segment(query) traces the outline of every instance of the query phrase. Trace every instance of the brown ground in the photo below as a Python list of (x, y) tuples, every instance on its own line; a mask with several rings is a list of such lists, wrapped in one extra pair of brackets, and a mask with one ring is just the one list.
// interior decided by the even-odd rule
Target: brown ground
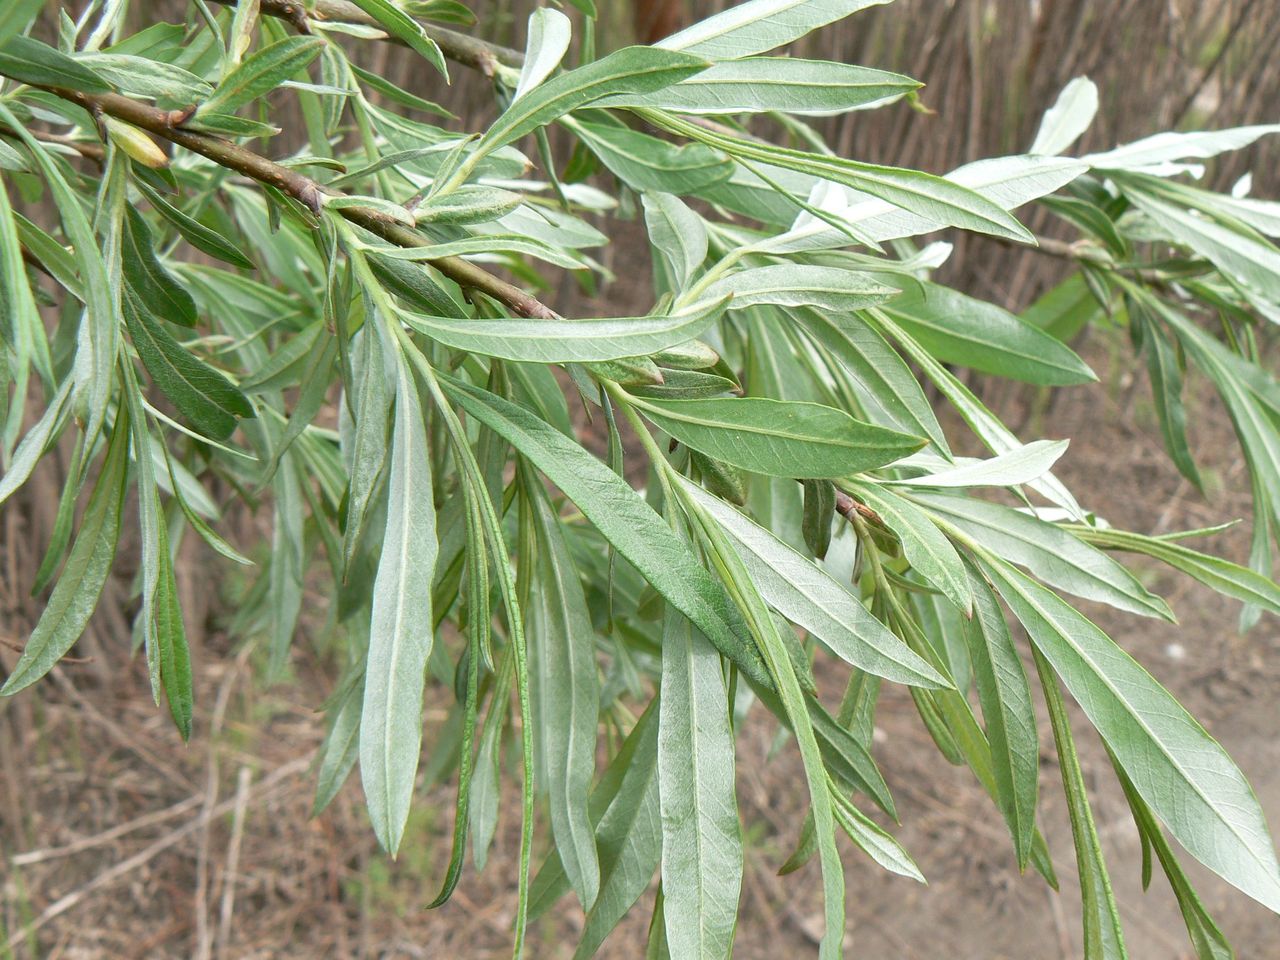
[[(197, 733), (186, 748), (147, 700), (142, 664), (119, 661), (64, 665), (48, 681), (0, 706), (0, 853), (9, 865), (0, 878), (0, 958), (218, 957), (223, 958), (505, 956), (509, 949), (518, 804), (509, 794), (494, 856), (482, 877), (469, 872), (452, 901), (438, 911), (424, 911), (443, 870), (452, 790), (440, 785), (421, 791), (399, 863), (377, 852), (354, 777), (324, 816), (308, 820), (313, 784), (308, 762), (323, 730), (317, 708), (332, 681), (306, 643), (297, 643), (293, 680), (265, 691), (254, 682), (255, 653), (229, 650), (217, 633), (207, 636), (199, 663)], [(887, 688), (879, 714), (878, 754), (904, 820), (899, 836), (931, 881), (927, 887), (884, 874), (848, 848), (849, 954), (865, 960), (926, 958), (1060, 960), (1079, 956), (1079, 925), (1070, 836), (1049, 742), (1044, 745), (1044, 826), (1065, 890), (1055, 896), (1036, 875), (1018, 876), (1000, 817), (965, 771), (947, 766), (933, 750), (904, 691)], [(1151, 585), (1171, 600), (1183, 628), (1096, 610), (1088, 611), (1179, 696), (1226, 746), (1251, 779), (1280, 833), (1280, 750), (1275, 737), (1280, 679), (1280, 622), (1269, 617), (1243, 638), (1234, 629), (1239, 606), (1161, 570), (1150, 570)], [(1208, 503), (1178, 478), (1155, 439), (1145, 384), (1127, 378), (1064, 393), (1046, 415), (1048, 435), (1080, 437), (1061, 465), (1064, 480), (1111, 521), (1149, 532), (1195, 527), (1248, 513), (1243, 466), (1220, 410), (1202, 403), (1195, 430), (1214, 498)], [(748, 959), (814, 955), (820, 907), (816, 866), (784, 879), (773, 874), (788, 853), (804, 810), (797, 759), (790, 749), (765, 762), (774, 731), (763, 719), (747, 728), (740, 750), (741, 802), (749, 867), (736, 955)], [(1082, 757), (1134, 960), (1190, 957), (1174, 900), (1158, 870), (1149, 893), (1140, 892), (1137, 837), (1096, 738), (1079, 725)], [(1191, 875), (1243, 960), (1277, 957), (1280, 920), (1192, 864)], [(565, 958), (581, 915), (570, 899), (530, 931), (530, 957)], [(604, 947), (603, 957), (639, 956), (647, 917), (637, 911)], [(1238, 527), (1203, 546), (1240, 560), (1247, 549), (1247, 532)], [(27, 625), (9, 615), (4, 636), (23, 636)], [(1020, 390), (1000, 403), (1008, 410), (1028, 408)]]

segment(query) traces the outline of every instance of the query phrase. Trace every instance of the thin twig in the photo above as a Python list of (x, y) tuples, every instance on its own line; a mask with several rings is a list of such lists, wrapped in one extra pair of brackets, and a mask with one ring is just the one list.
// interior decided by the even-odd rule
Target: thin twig
[[(41, 87), (46, 90), (95, 114), (109, 115), (203, 156), (222, 166), (277, 189), (296, 200), (317, 216), (324, 207), (324, 198), (344, 197), (342, 193), (231, 141), (184, 128), (182, 124), (190, 119), (192, 110), (166, 111), (117, 94), (93, 95), (60, 87)], [(425, 261), (465, 289), (477, 291), (502, 303), (518, 315), (534, 319), (554, 319), (558, 315), (535, 297), (470, 262), (457, 257), (446, 257)], [(427, 238), (381, 211), (361, 206), (345, 206), (338, 209), (345, 219), (398, 246), (410, 248), (431, 246)]]
[[(519, 68), (524, 60), (522, 52), (431, 24), (422, 24), (423, 30), (439, 47), (444, 56), (452, 61), (479, 70), (487, 76), (492, 76), (497, 65)], [(301, 32), (311, 33), (311, 21), (351, 23), (381, 29), (381, 24), (357, 5), (346, 0), (316, 0), (308, 9), (297, 0), (260, 0), (260, 13), (288, 22)], [(212, 0), (218, 4), (234, 6), (238, 0)], [(383, 39), (393, 43), (403, 42), (389, 35)]]

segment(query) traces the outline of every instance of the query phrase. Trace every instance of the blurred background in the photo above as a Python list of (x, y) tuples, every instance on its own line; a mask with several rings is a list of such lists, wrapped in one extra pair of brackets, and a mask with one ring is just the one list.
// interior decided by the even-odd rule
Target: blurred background
[[(324, 576), (318, 568), (285, 683), (263, 687), (258, 646), (231, 643), (225, 630), (253, 581), (189, 537), (178, 572), (196, 671), (198, 716), (189, 746), (150, 703), (144, 664), (128, 655), (135, 553), (123, 549), (94, 623), (72, 661), (17, 698), (0, 700), (0, 958), (496, 957), (509, 955), (518, 831), (518, 779), (513, 768), (495, 852), (481, 877), (469, 871), (451, 902), (427, 912), (446, 863), (453, 787), (434, 780), (429, 729), (444, 716), (449, 691), (429, 691), (423, 780), (400, 859), (393, 863), (376, 848), (355, 776), (325, 813), (311, 820), (311, 757), (323, 734), (321, 707), (336, 678)], [(1087, 74), (1100, 88), (1102, 110), (1080, 149), (1099, 150), (1156, 132), (1280, 121), (1280, 0), (896, 0), (808, 38), (795, 53), (895, 70), (924, 81), (924, 114), (903, 104), (818, 124), (837, 154), (942, 173), (966, 161), (1026, 149), (1043, 112), (1070, 78)], [(964, 771), (946, 767), (931, 745), (905, 692), (886, 689), (878, 717), (877, 752), (903, 817), (899, 836), (931, 881), (928, 887), (889, 877), (848, 849), (850, 957), (1066, 960), (1081, 955), (1072, 845), (1050, 745), (1045, 745), (1045, 831), (1064, 885), (1057, 895), (1034, 875), (1019, 877), (999, 814)], [(1023, 385), (972, 383), (1024, 435), (1074, 438), (1059, 474), (1088, 505), (1117, 524), (1154, 534), (1249, 516), (1248, 478), (1225, 416), (1195, 378), (1188, 385), (1192, 443), (1204, 467), (1207, 497), (1183, 482), (1161, 448), (1144, 375), (1118, 332), (1094, 328), (1077, 347), (1102, 375), (1099, 383), (1046, 395)], [(1178, 696), (1226, 746), (1257, 788), (1275, 832), (1280, 832), (1280, 622), (1268, 617), (1244, 637), (1236, 634), (1237, 606), (1193, 584), (1151, 568), (1140, 572), (1180, 615), (1181, 629), (1084, 607)], [(786, 748), (772, 756), (774, 729), (758, 721), (743, 736), (738, 763), (748, 863), (736, 957), (814, 956), (822, 922), (816, 867), (779, 879), (804, 813), (798, 762)], [(1078, 727), (1086, 775), (1134, 960), (1191, 957), (1174, 900), (1159, 876), (1142, 892), (1138, 841), (1096, 736)], [(0, 515), (0, 664), (11, 667), (41, 607), (29, 592), (56, 514), (66, 460), (53, 457)], [(1020, 310), (1065, 274), (1061, 260), (963, 237), (942, 278), (974, 294)], [(399, 47), (356, 42), (365, 66), (459, 114), (458, 130), (484, 126), (496, 111), (486, 81), (457, 67), (450, 89)], [(600, 1), (599, 47), (652, 40), (729, 4), (699, 0)], [(1189, 863), (1204, 900), (1244, 960), (1277, 956), (1280, 920)], [(633, 225), (621, 224), (604, 259), (621, 278), (602, 292), (618, 313), (650, 306), (644, 248)], [(1251, 171), (1257, 197), (1280, 197), (1280, 138), (1212, 164), (1207, 178), (1220, 189)], [(479, 35), (520, 49), (531, 2), (475, 0)], [(530, 957), (565, 958), (582, 915), (569, 898), (530, 930)], [(642, 956), (649, 901), (643, 901), (601, 950), (612, 959)], [(224, 529), (249, 552), (271, 535), (269, 510), (231, 510)], [(1245, 561), (1248, 523), (1206, 541), (1201, 548)], [(133, 3), (136, 23), (184, 18), (183, 0)], [(592, 309), (568, 283), (552, 295), (560, 312)], [(282, 103), (275, 154), (298, 143)], [(49, 26), (62, 6), (75, 16), (84, 3), (47, 4)]]

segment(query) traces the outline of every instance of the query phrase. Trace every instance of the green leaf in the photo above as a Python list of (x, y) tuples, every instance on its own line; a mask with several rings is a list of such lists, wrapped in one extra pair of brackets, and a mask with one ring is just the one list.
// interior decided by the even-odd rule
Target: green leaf
[(1128, 612), (1171, 620), (1175, 619), (1164, 600), (1146, 590), (1128, 570), (1105, 554), (1058, 526), (1005, 506), (971, 498), (925, 493), (911, 493), (912, 499), (954, 526), (1002, 559), (1023, 566), (1040, 579), (1054, 587), (1082, 598), (1105, 603)]
[(869, 818), (833, 786), (832, 796), (835, 801), (834, 810), (836, 820), (852, 841), (879, 865), (889, 872), (914, 879), (922, 883), (927, 882), (911, 857), (895, 838)]
[(157, 555), (160, 565), (154, 601), (154, 628), (158, 651), (160, 677), (172, 718), (184, 742), (190, 739), (193, 705), (193, 681), (189, 650), (166, 528), (162, 522), (157, 529), (159, 536)]
[(1280, 869), (1264, 817), (1246, 779), (1223, 749), (1162, 686), (1105, 634), (1056, 595), (990, 555), (983, 566), (1037, 648), (1060, 677), (1112, 751), (1138, 791), (1185, 849), (1220, 876), (1274, 911), (1280, 912)]
[(426, 33), (420, 24), (386, 0), (351, 0), (357, 6), (376, 20), (389, 35), (403, 42), (434, 66), (447, 81), (448, 77), (447, 66), (439, 46)]
[(706, 259), (709, 241), (705, 221), (677, 197), (665, 192), (648, 192), (641, 197), (650, 242), (660, 254), (670, 273), (672, 290), (683, 290)]
[(1166, 449), (1180, 472), (1198, 488), (1203, 489), (1203, 484), (1188, 442), (1186, 430), (1186, 413), (1182, 398), (1183, 377), (1172, 345), (1162, 330), (1154, 323), (1146, 320), (1142, 310), (1136, 307), (1129, 312), (1131, 324), (1141, 325), (1146, 346), (1147, 364), (1152, 393)]
[(36, 16), (44, 5), (42, 0), (12, 0), (0, 10), (0, 47), (4, 46), (11, 38), (23, 32)]
[(313, 61), (327, 42), (322, 37), (295, 36), (284, 38), (258, 50), (245, 60), (220, 83), (212, 96), (201, 104), (197, 114), (197, 118), (205, 118), (209, 115), (230, 115), (241, 107), (274, 90)]
[(549, 791), (551, 827), (560, 861), (585, 910), (593, 908), (600, 886), (600, 871), (592, 823), (588, 818), (587, 799), (593, 778), (600, 695), (595, 657), (596, 637), (584, 592), (559, 524), (547, 501), (545, 493), (529, 485), (528, 492), (537, 553), (527, 614), (527, 627), (532, 663), (534, 719), (539, 740), (540, 784)]
[(1085, 788), (1084, 779), (1064, 703), (1055, 678), (1044, 656), (1037, 652), (1036, 662), (1057, 746), (1059, 764), (1070, 817), (1080, 880), (1084, 935), (1084, 960), (1125, 960), (1127, 953), (1117, 908)]
[(1148, 846), (1154, 849), (1177, 900), (1187, 927), (1189, 937), (1199, 960), (1235, 960), (1234, 952), (1191, 885), (1177, 858), (1150, 809), (1143, 801), (1122, 769), (1113, 761), (1113, 766), (1119, 778), (1141, 837)]
[(390, 466), (386, 531), (373, 589), (370, 637), (360, 731), (360, 770), (371, 820), (380, 844), (393, 854), (398, 850), (409, 810), (420, 750), (425, 667), (433, 642), (431, 592), (437, 553), (431, 462), (421, 402), (406, 360), (397, 354), (395, 415)]
[[(119, 342), (118, 325), (118, 283), (113, 283), (93, 229), (85, 215), (80, 196), (70, 186), (44, 149), (4, 104), (0, 102), (0, 116), (23, 141), (49, 187), (65, 232), (72, 245), (85, 305), (81, 334), (77, 336), (76, 359), (73, 367), (74, 389), (72, 400), (77, 413), (86, 419), (85, 435), (95, 441), (101, 427), (115, 381), (116, 357)], [(117, 165), (113, 175), (121, 178), (122, 167)], [(64, 249), (54, 242), (60, 254)]]
[(40, 86), (66, 88), (80, 93), (99, 94), (111, 92), (111, 86), (103, 77), (77, 59), (31, 37), (16, 34), (6, 41), (0, 49), (0, 74), (20, 82)]
[(1131, 201), (1174, 239), (1212, 262), (1226, 276), (1248, 291), (1275, 303), (1280, 301), (1280, 249), (1251, 227), (1227, 215), (1197, 212), (1177, 200), (1143, 188), (1143, 182), (1131, 177), (1119, 179), (1120, 187)]
[(903, 684), (930, 687), (946, 687), (947, 681), (882, 624), (841, 584), (821, 567), (733, 508), (705, 492), (691, 482), (683, 481), (682, 487), (731, 538), (754, 584), (769, 605), (820, 640), (835, 655), (866, 672)]
[(1069, 529), (1083, 540), (1099, 546), (1147, 555), (1178, 569), (1223, 594), (1263, 608), (1280, 616), (1280, 587), (1271, 579), (1251, 569), (1167, 540), (1119, 530), (1077, 525)]
[(661, 834), (657, 774), (657, 724), (649, 723), (642, 729), (643, 717), (632, 733), (641, 735), (612, 802), (601, 816), (596, 834), (601, 864), (601, 890), (594, 906), (588, 914), (573, 960), (586, 960), (593, 955), (619, 921), (649, 886), (661, 855)]
[(1045, 112), (1035, 138), (1028, 152), (1037, 155), (1056, 155), (1062, 153), (1084, 134), (1092, 122), (1098, 110), (1098, 91), (1096, 85), (1086, 77), (1076, 77), (1065, 86), (1052, 106)]
[(635, 399), (636, 406), (657, 426), (677, 440), (712, 457), (751, 472), (780, 477), (815, 478), (840, 478), (888, 464), (918, 449), (924, 441), (853, 419), (842, 411), (815, 403), (754, 398), (671, 400)]
[(158, 214), (171, 224), (188, 243), (205, 253), (232, 265), (248, 269), (255, 269), (254, 262), (233, 245), (226, 237), (189, 216), (172, 204), (144, 181), (135, 179), (134, 184), (147, 199)]
[(966, 573), (959, 554), (925, 511), (890, 489), (869, 483), (860, 483), (847, 487), (852, 494), (880, 515), (885, 524), (898, 538), (902, 545), (903, 553), (914, 571), (938, 589), (967, 617), (972, 611), (973, 600)]
[(79, 56), (79, 61), (93, 70), (124, 95), (149, 99), (165, 99), (193, 105), (212, 94), (213, 87), (198, 76), (176, 65), (147, 57), (113, 53), (93, 53)]
[(814, 154), (773, 145), (766, 145), (709, 129), (670, 114), (645, 111), (645, 118), (672, 132), (723, 150), (738, 158), (775, 166), (835, 182), (880, 199), (933, 223), (949, 225), (1024, 242), (1032, 242), (1033, 236), (997, 202), (954, 181), (913, 170), (863, 163), (834, 156)]
[(416, 223), (436, 223), (467, 224), (485, 223), (500, 219), (520, 206), (525, 201), (522, 194), (494, 187), (474, 185), (461, 187), (449, 194), (427, 201), (412, 212)]
[(665, 316), (545, 320), (531, 319), (467, 320), (425, 316), (405, 312), (400, 316), (413, 329), (441, 343), (470, 352), (524, 362), (555, 363), (607, 361), (650, 354), (695, 338), (711, 326), (724, 310), (726, 298), (704, 300)]
[(931, 406), (910, 367), (882, 336), (857, 315), (839, 316), (817, 310), (787, 310), (787, 316), (796, 323), (808, 337), (831, 353), (850, 375), (865, 413), (875, 422), (912, 435), (928, 438), (938, 450), (948, 454), (949, 447)]
[(736, 616), (722, 587), (714, 581), (688, 548), (625, 481), (576, 443), (523, 407), (460, 380), (440, 376), (444, 388), (471, 416), (505, 438), (571, 499), (600, 532), (670, 603), (686, 615), (723, 653), (755, 681), (769, 685), (758, 653), (740, 618)]
[(834, 485), (828, 480), (804, 480), (803, 485), (804, 494), (802, 532), (806, 545), (818, 560), (824, 559), (830, 546), (832, 529), (836, 506), (836, 493)]
[[(954, 463), (939, 461), (938, 471), (902, 480), (890, 480), (884, 482), (908, 486), (945, 489), (984, 486), (1010, 487), (1028, 483), (1045, 475), (1066, 451), (1070, 441), (1037, 440), (1011, 451), (986, 459), (964, 458)], [(916, 466), (918, 462), (914, 460), (902, 466)], [(918, 465), (925, 465), (922, 459)]]
[(59, 579), (21, 655), (0, 691), (0, 695), (12, 695), (42, 678), (82, 635), (97, 604), (113, 563), (120, 532), (121, 513), (127, 484), (130, 430), (127, 411), (117, 410), (116, 420), (98, 478), (86, 507), (76, 539)]
[(168, 271), (158, 259), (150, 229), (145, 219), (130, 205), (126, 209), (124, 237), (121, 254), (124, 277), (135, 299), (147, 305), (148, 310), (172, 322), (188, 327), (194, 326), (198, 318), (195, 302), (192, 296)]
[(967, 296), (947, 287), (926, 282), (913, 284), (882, 308), (937, 358), (995, 375), (1046, 386), (1079, 384), (1096, 380), (1096, 375), (1069, 347), (998, 306)]
[(709, 64), (699, 57), (648, 47), (627, 47), (547, 81), (515, 101), (494, 123), (478, 143), (470, 161), (473, 167), (477, 158), (532, 132), (539, 127), (606, 95), (624, 93), (647, 93), (680, 81), (706, 68)]
[(328, 806), (348, 777), (358, 758), (359, 729), (362, 706), (364, 677), (362, 668), (357, 675), (347, 680), (334, 696), (334, 704), (330, 709), (330, 719), (325, 738), (320, 748), (320, 761), (317, 777), (316, 793), (312, 809), (312, 817), (317, 816)]
[(638, 96), (611, 96), (597, 103), (601, 107), (649, 107), (696, 115), (720, 115), (746, 113), (780, 112), (810, 116), (826, 116), (885, 105), (919, 88), (922, 84), (906, 76), (851, 64), (777, 57), (756, 57), (718, 62), (699, 75), (655, 93)]
[(810, 32), (868, 7), (886, 3), (890, 0), (747, 0), (659, 41), (659, 46), (675, 50), (684, 50), (714, 59), (734, 59), (761, 53), (794, 41)]
[(728, 957), (733, 940), (743, 868), (742, 840), (735, 794), (734, 742), (720, 656), (676, 609), (668, 607), (663, 629), (658, 756), (658, 777), (662, 830), (662, 878), (667, 938), (673, 957)]
[(730, 310), (740, 310), (763, 304), (791, 307), (809, 306), (830, 311), (849, 312), (882, 303), (897, 295), (895, 288), (879, 283), (868, 274), (828, 267), (802, 264), (775, 264), (736, 272), (713, 283), (700, 296), (714, 298), (733, 295)]
[(226, 439), (236, 428), (239, 418), (252, 418), (256, 414), (248, 400), (225, 376), (196, 357), (170, 334), (142, 303), (127, 293), (122, 300), (124, 318), (138, 354), (154, 383), (199, 430), (213, 439)]
[(815, 833), (822, 873), (825, 928), (819, 951), (820, 960), (834, 960), (839, 956), (844, 929), (845, 893), (843, 869), (835, 843), (833, 801), (830, 780), (815, 730), (812, 713), (823, 714), (821, 708), (813, 709), (814, 701), (805, 697), (790, 656), (774, 621), (738, 555), (714, 521), (698, 515), (695, 507), (695, 516), (720, 574), (756, 638), (777, 691), (776, 715), (792, 729), (800, 753), (815, 820)]
[(516, 100), (543, 82), (560, 64), (569, 47), (572, 31), (571, 22), (566, 16), (553, 8), (540, 7), (530, 15), (528, 22), (528, 36), (524, 61), (512, 99)]
[(625, 127), (595, 123), (574, 119), (568, 126), (592, 151), (606, 168), (634, 190), (680, 194), (694, 193), (728, 177), (732, 170), (732, 162), (722, 154), (702, 144), (674, 144)]
[(991, 752), (997, 801), (1013, 836), (1020, 869), (1025, 869), (1031, 855), (1038, 793), (1039, 751), (1035, 712), (1025, 671), (996, 598), (986, 583), (971, 574), (970, 583), (975, 600), (975, 614), (964, 630)]
[(1155, 168), (1188, 158), (1207, 159), (1224, 152), (1238, 150), (1250, 145), (1263, 136), (1280, 133), (1280, 124), (1269, 124), (1208, 131), (1182, 132), (1164, 132), (1126, 144), (1109, 151), (1087, 155), (1081, 160), (1100, 170), (1141, 170), (1145, 168)]

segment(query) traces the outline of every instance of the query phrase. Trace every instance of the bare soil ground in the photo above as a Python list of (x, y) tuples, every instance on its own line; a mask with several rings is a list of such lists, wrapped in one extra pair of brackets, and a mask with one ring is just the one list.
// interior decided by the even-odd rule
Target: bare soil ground
[[(450, 904), (427, 912), (447, 857), (450, 786), (421, 790), (399, 862), (376, 850), (355, 777), (321, 817), (309, 818), (314, 781), (309, 762), (323, 732), (318, 708), (333, 680), (323, 658), (299, 641), (289, 682), (264, 690), (254, 679), (255, 652), (231, 649), (214, 628), (204, 639), (198, 661), (198, 730), (185, 748), (147, 697), (144, 665), (118, 656), (59, 667), (52, 679), (0, 706), (0, 958), (250, 958), (499, 957), (509, 955), (518, 824), (517, 800), (507, 796), (497, 846), (483, 875), (469, 871)], [(965, 770), (950, 767), (935, 753), (904, 690), (887, 688), (878, 717), (877, 754), (901, 810), (900, 837), (930, 880), (928, 887), (885, 875), (851, 848), (847, 852), (849, 955), (863, 959), (1070, 960), (1081, 950), (1072, 847), (1050, 739), (1043, 742), (1043, 826), (1064, 884), (1057, 895), (1033, 874), (1019, 877), (1000, 817)], [(1266, 618), (1245, 637), (1237, 634), (1238, 605), (1162, 570), (1143, 568), (1151, 586), (1170, 599), (1182, 627), (1087, 609), (1201, 719), (1246, 770), (1280, 834), (1280, 620)], [(1212, 489), (1209, 502), (1182, 482), (1160, 449), (1145, 384), (1119, 380), (1066, 392), (1026, 430), (1076, 438), (1060, 473), (1085, 501), (1118, 525), (1164, 532), (1249, 515), (1245, 473), (1223, 413), (1208, 402), (1196, 407), (1194, 432)], [(814, 955), (820, 928), (820, 886), (815, 865), (784, 879), (774, 873), (790, 851), (804, 810), (798, 762), (790, 748), (767, 760), (775, 730), (761, 717), (747, 729), (740, 748), (741, 804), (749, 858), (736, 956), (750, 960)], [(1138, 839), (1096, 736), (1078, 723), (1082, 759), (1134, 960), (1190, 958), (1175, 902), (1158, 870), (1149, 892), (1140, 891)], [(1191, 863), (1190, 874), (1243, 960), (1280, 957), (1280, 920)], [(567, 958), (582, 915), (570, 898), (530, 929), (530, 957)], [(607, 942), (601, 956), (632, 959), (642, 954), (647, 911), (637, 910)], [(1248, 546), (1243, 524), (1201, 545), (1242, 561)], [(6, 602), (0, 638), (22, 638), (29, 624)], [(1000, 400), (1005, 412), (1032, 409), (1019, 390)], [(99, 628), (116, 650), (128, 643), (118, 623)], [(193, 585), (218, 607), (212, 583)]]

